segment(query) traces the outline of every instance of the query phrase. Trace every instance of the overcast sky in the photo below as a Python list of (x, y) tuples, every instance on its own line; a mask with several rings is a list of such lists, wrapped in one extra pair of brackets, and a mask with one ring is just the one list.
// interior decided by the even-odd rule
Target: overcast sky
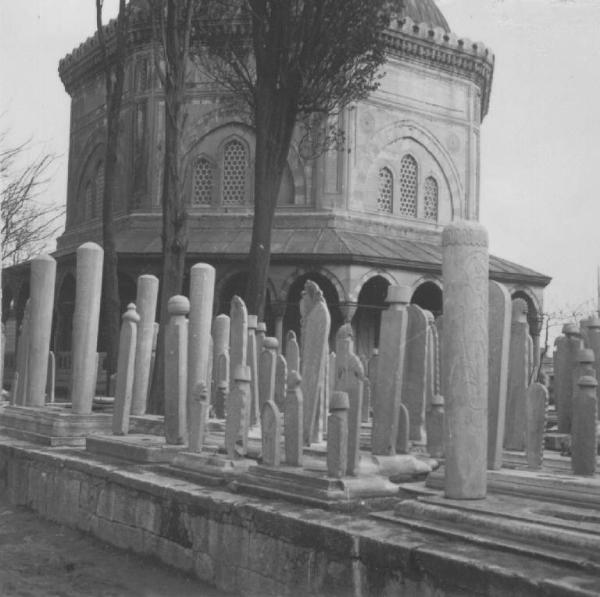
[[(496, 255), (519, 262), (554, 278), (545, 295), (546, 310), (594, 308), (596, 297), (596, 270), (600, 262), (600, 153), (593, 141), (600, 139), (600, 0), (437, 0), (455, 34), (485, 43), (497, 55), (489, 114), (482, 125), (481, 221), (489, 229), (491, 249)], [(64, 202), (66, 195), (69, 113), (69, 100), (57, 75), (58, 60), (93, 33), (95, 26), (94, 0), (0, 0), (0, 110), (3, 114), (0, 130), (9, 127), (13, 140), (33, 139), (38, 149), (52, 151), (60, 155), (47, 196)], [(117, 0), (105, 0), (107, 16), (116, 15)]]

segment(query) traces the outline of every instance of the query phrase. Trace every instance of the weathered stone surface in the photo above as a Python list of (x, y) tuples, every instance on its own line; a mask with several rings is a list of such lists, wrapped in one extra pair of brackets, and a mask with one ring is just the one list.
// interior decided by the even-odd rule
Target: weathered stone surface
[(146, 409), (152, 363), (152, 353), (154, 340), (156, 312), (159, 282), (156, 276), (146, 274), (138, 277), (137, 284), (136, 307), (140, 320), (138, 327), (135, 361), (135, 367), (131, 411), (132, 415), (145, 415)]
[(281, 414), (274, 401), (268, 400), (263, 406), (261, 414), (262, 455), (262, 464), (266, 466), (280, 466), (281, 462), (281, 437), (282, 433), (281, 426)]
[(251, 374), (251, 380), (250, 384), (251, 394), (251, 405), (249, 413), (249, 425), (258, 425), (261, 411), (259, 384), (259, 375), (258, 371), (260, 354), (257, 351), (256, 337), (255, 335), (257, 324), (257, 316), (253, 315), (248, 315), (248, 331), (247, 354), (247, 364), (250, 368)]
[(305, 284), (300, 303), (300, 309), (302, 321), (302, 349), (301, 364), (302, 390), (304, 401), (304, 443), (309, 445), (318, 426), (320, 401), (322, 397), (325, 379), (325, 361), (328, 357), (328, 341), (331, 319), (322, 291), (315, 282), (308, 280)]
[(572, 395), (576, 396), (578, 392), (578, 383), (580, 378), (587, 376), (596, 377), (595, 358), (593, 350), (585, 348), (583, 348), (578, 351), (577, 362), (573, 372), (573, 386)]
[(354, 351), (353, 331), (350, 324), (342, 325), (336, 335), (336, 351), (335, 390), (346, 393), (348, 397), (349, 406), (347, 415), (348, 437), (346, 475), (354, 475), (358, 468), (360, 453), (360, 438), (362, 411), (363, 389), (364, 371), (361, 361)]
[(229, 458), (232, 459), (246, 455), (248, 444), (248, 427), (249, 417), (247, 413), (251, 406), (250, 402), (251, 398), (250, 389), (251, 372), (249, 367), (245, 365), (238, 365), (234, 373), (234, 385), (229, 394), (228, 407), (226, 415), (225, 434), (225, 449)]
[(288, 365), (289, 372), (294, 371), (300, 372), (300, 351), (295, 332), (293, 330), (289, 330), (286, 335), (286, 349), (285, 354)]
[(489, 469), (496, 470), (502, 466), (502, 457), (506, 416), (506, 406), (508, 382), (508, 368), (511, 325), (511, 312), (512, 308), (510, 294), (505, 286), (495, 281), (489, 281), (489, 340), (488, 373), (489, 378), (488, 393), (488, 452), (487, 456)]
[(546, 417), (546, 409), (548, 401), (548, 392), (545, 386), (540, 383), (535, 382), (530, 385), (527, 392), (526, 401), (526, 443), (525, 448), (527, 460), (528, 468), (533, 469), (537, 469), (541, 468), (543, 460), (544, 438), (544, 433)]
[(578, 380), (578, 392), (575, 397), (573, 415), (571, 449), (571, 460), (573, 473), (577, 475), (594, 475), (596, 470), (597, 450), (598, 442), (596, 432), (598, 404), (597, 403), (596, 390), (598, 383), (594, 377), (584, 376)]
[(267, 337), (263, 341), (263, 350), (260, 356), (258, 372), (259, 377), (258, 382), (258, 393), (261, 416), (265, 405), (268, 401), (274, 401), (277, 359), (277, 353), (278, 343), (275, 338)]
[(228, 315), (220, 314), (213, 321), (212, 329), (213, 347), (213, 366), (212, 370), (213, 374), (211, 404), (215, 405), (217, 389), (220, 382), (224, 380), (229, 380), (229, 364), (225, 376), (219, 366), (219, 359), (222, 354), (229, 353), (230, 323), (230, 319)]
[[(238, 296), (234, 296), (231, 301), (230, 318), (230, 340), (229, 361), (230, 365), (229, 374), (230, 386), (233, 386), (235, 370), (239, 366), (247, 366), (248, 321), (248, 316), (246, 306), (242, 299)], [(226, 404), (226, 412), (228, 407)]]
[(13, 380), (11, 402), (12, 404), (24, 406), (26, 398), (28, 361), (30, 324), (31, 301), (29, 298), (26, 303), (17, 345), (16, 366), (15, 376)]
[(30, 289), (30, 298), (31, 302), (29, 340), (26, 393), (25, 405), (35, 407), (42, 407), (45, 403), (48, 361), (53, 313), (56, 270), (56, 262), (50, 255), (40, 255), (31, 260)]
[(116, 383), (112, 428), (113, 435), (126, 435), (129, 430), (129, 420), (131, 412), (135, 365), (138, 326), (140, 319), (134, 304), (129, 304), (127, 310), (123, 315), (120, 333)]
[(287, 363), (285, 357), (279, 352), (279, 346), (275, 349), (278, 351), (276, 362), (275, 385), (274, 400), (280, 410), (283, 411), (285, 403), (287, 390), (287, 382), (288, 376)]
[(402, 402), (399, 406), (397, 436), (395, 448), (395, 453), (400, 454), (408, 454), (410, 450), (410, 415), (406, 406)]
[(227, 351), (219, 355), (217, 362), (217, 372), (216, 376), (217, 382), (217, 392), (214, 403), (216, 418), (225, 418), (226, 406), (229, 392), (230, 382), (229, 376), (230, 366), (230, 361), (229, 352)]
[(404, 286), (390, 286), (388, 290), (387, 301), (390, 307), (382, 313), (378, 365), (376, 383), (374, 387), (372, 441), (372, 453), (376, 455), (393, 455), (396, 449), (400, 411), (400, 405), (402, 401), (401, 391), (403, 386), (405, 348), (408, 320), (406, 310), (411, 294), (411, 288)]
[(287, 392), (285, 402), (283, 409), (284, 423), (285, 461), (288, 466), (302, 466), (303, 458), (303, 443), (302, 439), (303, 421), (303, 402), (302, 393), (300, 388), (301, 380), (299, 373), (292, 371), (289, 375), (287, 382)]
[(526, 397), (529, 374), (529, 354), (527, 313), (528, 309), (525, 300), (519, 298), (512, 300), (512, 313), (509, 356), (508, 381), (504, 447), (510, 450), (523, 451), (525, 447), (526, 405)]
[(91, 413), (96, 384), (96, 361), (98, 330), (102, 289), (103, 249), (95, 243), (88, 242), (80, 246), (77, 251), (75, 309), (73, 319), (71, 400), (73, 412), (80, 414), (87, 414)]
[(166, 332), (165, 344), (165, 435), (167, 443), (177, 445), (185, 444), (187, 440), (187, 399), (188, 337), (188, 321), (186, 316), (189, 312), (189, 301), (186, 297), (178, 295), (170, 298), (168, 304), (168, 310), (170, 318)]
[(335, 391), (332, 395), (330, 405), (330, 412), (328, 426), (329, 431), (327, 441), (327, 471), (329, 477), (338, 478), (342, 478), (345, 474), (347, 467), (348, 459), (347, 455), (348, 439), (348, 415), (349, 401), (346, 393)]
[(563, 336), (558, 338), (555, 342), (556, 347), (555, 356), (555, 388), (554, 393), (558, 419), (558, 433), (571, 433), (573, 393), (573, 376), (582, 342), (578, 327), (573, 324), (566, 324), (563, 328)]
[(202, 450), (207, 424), (209, 409), (209, 394), (207, 386), (204, 382), (198, 382), (192, 393), (189, 403), (189, 412), (188, 416), (189, 422), (189, 437), (188, 448), (189, 452), (200, 453)]
[(457, 499), (471, 499), (484, 498), (486, 494), (487, 446), (488, 341), (488, 292), (489, 264), (487, 248), (487, 234), (484, 228), (475, 222), (458, 221), (445, 227), (442, 236), (443, 255), (444, 319), (442, 339), (442, 394), (445, 399), (445, 493), (447, 497)]
[(427, 421), (427, 451), (432, 458), (443, 458), (444, 454), (444, 400), (442, 396), (438, 394), (433, 397)]
[(425, 429), (426, 391), (427, 334), (428, 330), (428, 322), (424, 310), (417, 305), (411, 304), (406, 308), (408, 322), (406, 338), (402, 392), (402, 401), (407, 408), (409, 415), (409, 437), (415, 444), (422, 445), (426, 444)]

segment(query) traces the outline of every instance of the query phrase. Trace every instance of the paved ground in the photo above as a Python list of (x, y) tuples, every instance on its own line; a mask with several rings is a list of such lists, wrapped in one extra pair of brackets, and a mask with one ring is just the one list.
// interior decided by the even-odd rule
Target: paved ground
[(226, 594), (175, 571), (153, 560), (137, 556), (106, 545), (86, 534), (40, 519), (32, 512), (10, 506), (0, 495), (0, 597), (222, 597)]

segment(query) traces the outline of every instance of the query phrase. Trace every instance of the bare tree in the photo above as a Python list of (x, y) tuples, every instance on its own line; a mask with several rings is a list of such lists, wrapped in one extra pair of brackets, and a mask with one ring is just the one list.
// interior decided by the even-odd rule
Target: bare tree
[(314, 126), (323, 131), (328, 118), (353, 102), (364, 98), (378, 86), (377, 74), (385, 59), (385, 42), (382, 32), (387, 23), (387, 2), (383, 0), (242, 0), (235, 2), (221, 2), (214, 0), (207, 8), (198, 30), (199, 43), (207, 46), (209, 51), (199, 55), (206, 72), (245, 104), (253, 117), (256, 137), (253, 228), (248, 267), (249, 271), (246, 298), (249, 312), (263, 317), (271, 246), (271, 234), (276, 204), (294, 130), (300, 119), (314, 141)]
[(46, 153), (41, 154), (25, 165), (20, 165), (32, 150), (30, 141), (18, 145), (10, 146), (7, 139), (7, 133), (3, 131), (0, 135), (0, 164), (1, 198), (0, 212), (1, 222), (1, 250), (2, 266), (9, 266), (30, 258), (36, 254), (46, 250), (61, 226), (64, 211), (55, 204), (41, 201), (41, 194), (48, 183), (50, 174), (49, 170), (55, 159), (54, 155)]
[(107, 380), (116, 371), (117, 365), (120, 321), (120, 302), (118, 282), (118, 258), (116, 249), (114, 223), (114, 202), (117, 189), (117, 162), (119, 138), (119, 127), (127, 50), (129, 19), (125, 0), (119, 0), (119, 10), (117, 18), (115, 50), (109, 53), (107, 47), (102, 21), (103, 0), (95, 0), (96, 10), (97, 36), (102, 57), (105, 81), (106, 115), (106, 135), (104, 169), (104, 180), (102, 218), (102, 225), (104, 256), (102, 299), (103, 321), (106, 329), (107, 347), (107, 356), (104, 364), (107, 374)]

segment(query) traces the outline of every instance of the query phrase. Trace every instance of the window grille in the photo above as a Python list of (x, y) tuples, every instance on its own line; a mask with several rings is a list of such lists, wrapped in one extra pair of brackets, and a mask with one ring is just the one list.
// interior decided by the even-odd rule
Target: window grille
[(102, 162), (100, 162), (97, 167), (96, 171), (95, 180), (95, 198), (92, 210), (91, 217), (99, 217), (102, 213), (103, 200), (104, 186), (104, 166)]
[(246, 149), (240, 141), (232, 140), (225, 145), (224, 152), (223, 179), (223, 184), (222, 201), (225, 206), (244, 205), (245, 194), (247, 163)]
[(438, 215), (438, 184), (434, 177), (427, 177), (425, 181), (424, 190), (424, 217), (428, 220), (437, 221)]
[(194, 163), (193, 174), (192, 205), (210, 205), (212, 200), (213, 188), (214, 184), (213, 177), (213, 169), (209, 161), (205, 158), (197, 158)]
[(399, 213), (404, 216), (417, 217), (417, 190), (418, 172), (416, 160), (410, 155), (406, 155), (401, 159), (400, 182), (400, 198)]
[(377, 208), (379, 212), (392, 213), (393, 203), (393, 177), (392, 173), (388, 168), (384, 167), (379, 170), (378, 192), (377, 201)]

